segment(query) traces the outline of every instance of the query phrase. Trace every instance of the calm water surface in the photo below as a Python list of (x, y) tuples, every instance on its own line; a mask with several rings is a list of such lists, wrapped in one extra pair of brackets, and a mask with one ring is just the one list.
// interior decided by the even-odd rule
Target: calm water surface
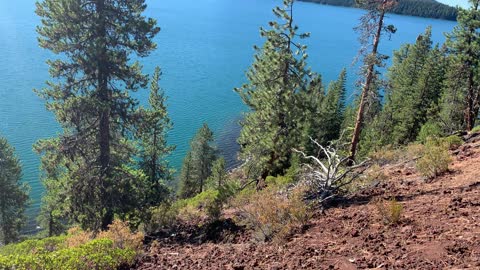
[[(262, 45), (258, 29), (272, 19), (271, 10), (279, 0), (149, 0), (147, 15), (156, 18), (162, 30), (156, 39), (159, 48), (147, 58), (142, 60), (145, 72), (152, 73), (155, 65), (161, 66), (164, 74), (161, 83), (168, 96), (169, 111), (175, 126), (169, 137), (170, 143), (177, 145), (177, 149), (170, 159), (172, 165), (179, 169), (190, 139), (203, 122), (207, 122), (215, 131), (219, 146), (224, 152), (230, 164), (234, 164), (237, 147), (234, 141), (238, 131), (237, 122), (244, 107), (232, 89), (241, 85), (245, 80), (244, 72), (252, 62), (253, 44)], [(0, 109), (0, 132), (15, 147), (23, 166), (23, 178), (31, 187), (31, 205), (28, 211), (30, 228), (35, 227), (34, 218), (38, 212), (43, 189), (39, 179), (39, 158), (32, 150), (32, 144), (39, 139), (53, 136), (59, 131), (53, 115), (45, 110), (43, 102), (33, 93), (32, 88), (42, 88), (49, 75), (45, 61), (54, 55), (38, 47), (35, 28), (39, 21), (34, 12), (34, 0), (9, 1), (0, 0)], [(314, 70), (322, 73), (325, 82), (335, 79), (343, 67), (350, 67), (359, 45), (352, 29), (364, 11), (356, 9), (325, 6), (298, 2), (295, 7), (295, 19), (303, 31), (311, 32), (311, 38), (305, 42), (309, 47), (309, 62)], [(443, 33), (450, 31), (455, 26), (453, 22), (394, 15), (390, 15), (387, 22), (395, 25), (399, 31), (390, 39), (382, 43), (382, 52), (389, 55), (404, 42), (414, 42), (417, 36), (430, 24), (433, 28), (433, 39), (438, 42), (444, 42)], [(350, 69), (349, 86), (350, 97), (354, 91), (354, 71)], [(142, 103), (147, 101), (148, 90), (137, 94)]]

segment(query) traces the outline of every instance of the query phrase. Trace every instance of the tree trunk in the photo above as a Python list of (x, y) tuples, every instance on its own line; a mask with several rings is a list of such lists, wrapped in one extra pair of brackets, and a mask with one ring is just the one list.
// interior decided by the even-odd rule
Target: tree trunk
[(99, 17), (97, 33), (100, 42), (97, 44), (98, 52), (98, 66), (97, 77), (98, 83), (97, 90), (100, 103), (99, 114), (99, 128), (98, 141), (100, 154), (99, 155), (101, 190), (101, 195), (102, 209), (106, 208), (106, 212), (102, 218), (102, 229), (106, 230), (113, 220), (113, 215), (107, 192), (107, 184), (108, 180), (111, 176), (110, 160), (111, 156), (110, 149), (110, 104), (111, 94), (108, 88), (108, 77), (107, 54), (106, 33), (106, 29), (104, 13), (104, 0), (96, 0), (96, 4), (97, 12)]
[[(355, 159), (357, 150), (357, 146), (359, 142), (364, 119), (365, 108), (367, 100), (370, 90), (371, 84), (373, 80), (375, 71), (375, 62), (368, 63), (368, 65), (365, 83), (362, 90), (362, 93), (358, 111), (353, 134), (351, 142), (350, 155), (350, 159), (352, 163)], [(378, 47), (383, 27), (384, 17), (385, 13), (385, 9), (382, 9), (378, 23), (376, 34), (374, 39), (372, 52), (371, 55), (375, 59), (378, 51)]]

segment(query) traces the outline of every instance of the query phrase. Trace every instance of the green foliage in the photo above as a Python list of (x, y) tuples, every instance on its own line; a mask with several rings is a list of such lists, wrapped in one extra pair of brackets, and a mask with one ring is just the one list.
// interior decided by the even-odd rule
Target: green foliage
[(480, 132), (480, 126), (478, 126), (474, 127), (471, 131), (471, 133), (476, 133)]
[(13, 254), (4, 255), (0, 249), (0, 269), (15, 270), (13, 269), (38, 270), (55, 270), (59, 269), (72, 270), (78, 270), (82, 269), (86, 270), (95, 269), (109, 269), (113, 270), (123, 265), (132, 265), (137, 252), (129, 249), (123, 249), (114, 247), (113, 241), (109, 239), (97, 239), (78, 247), (72, 248), (60, 248), (57, 250), (45, 251), (42, 245), (38, 243), (31, 251), (18, 252)]
[(461, 146), (464, 142), (459, 136), (455, 135), (451, 135), (443, 139), (446, 143), (450, 151), (456, 149)]
[(158, 231), (164, 228), (172, 228), (177, 224), (178, 220), (179, 209), (171, 202), (162, 202), (158, 207), (154, 207), (149, 211), (151, 212), (150, 219), (146, 222), (145, 227), (145, 231), (148, 233), (153, 233)]
[(452, 161), (451, 157), (448, 151), (449, 149), (449, 145), (447, 141), (440, 139), (430, 138), (426, 141), (424, 153), (422, 157), (417, 160), (416, 166), (418, 171), (425, 177), (430, 178), (434, 178), (448, 171), (450, 162)]
[(218, 189), (227, 181), (228, 175), (227, 175), (225, 159), (221, 157), (216, 160), (213, 163), (211, 171), (211, 174), (206, 181), (207, 183), (207, 188), (212, 189)]
[(297, 181), (297, 176), (300, 166), (300, 160), (296, 155), (292, 160), (292, 166), (288, 169), (284, 175), (280, 175), (275, 177), (273, 176), (268, 176), (265, 181), (265, 182), (268, 188), (269, 187), (282, 188), (294, 183)]
[(36, 240), (29, 240), (16, 244), (8, 245), (0, 248), (0, 269), (13, 270), (52, 270), (63, 269), (72, 270), (83, 269), (87, 270), (94, 269), (118, 269), (121, 265), (123, 267), (132, 265), (137, 254), (141, 249), (143, 241), (143, 235), (139, 233), (132, 233), (126, 223), (116, 220), (109, 226), (109, 230), (101, 232), (95, 240), (92, 233), (74, 229), (67, 235)]
[(0, 244), (8, 244), (17, 241), (21, 227), (24, 223), (25, 218), (24, 214), (28, 200), (28, 187), (24, 184), (21, 183), (21, 177), (22, 175), (20, 162), (14, 153), (14, 149), (10, 146), (5, 138), (0, 137)]
[(146, 199), (149, 205), (157, 205), (168, 197), (169, 191), (165, 183), (172, 181), (173, 176), (173, 172), (165, 158), (176, 148), (167, 144), (167, 134), (172, 128), (172, 124), (168, 115), (166, 104), (166, 98), (164, 92), (159, 85), (160, 76), (163, 74), (158, 66), (155, 70), (150, 87), (149, 108), (139, 108), (138, 113), (138, 118), (136, 135), (139, 139), (139, 155), (140, 159), (139, 163), (140, 167), (147, 177), (150, 184), (150, 191)]
[(458, 20), (458, 24), (451, 33), (447, 34), (447, 40), (446, 44), (450, 53), (450, 64), (447, 81), (443, 92), (440, 115), (441, 121), (444, 129), (446, 133), (451, 133), (463, 129), (469, 130), (473, 128), (479, 112), (480, 98), (479, 92), (480, 58), (480, 1), (476, 0), (470, 0), (471, 4), (469, 9), (459, 9)]
[(205, 122), (190, 143), (191, 150), (187, 153), (183, 163), (179, 181), (180, 183), (179, 196), (182, 198), (189, 198), (201, 193), (205, 190), (207, 182), (207, 178), (211, 176), (213, 163), (216, 159), (216, 150), (212, 144), (214, 140), (213, 133)]
[(388, 144), (399, 145), (407, 144), (415, 140), (419, 133), (428, 132), (424, 129), (432, 124), (424, 125), (428, 119), (429, 108), (437, 107), (440, 94), (439, 90), (443, 87), (445, 72), (445, 67), (444, 54), (437, 47), (433, 48), (431, 38), (431, 29), (429, 26), (424, 34), (419, 35), (415, 43), (405, 45), (399, 50), (394, 52), (394, 56), (393, 63), (388, 72), (389, 86), (386, 90), (386, 99), (385, 104), (380, 114), (371, 126), (369, 131), (370, 141), (375, 143), (365, 148), (372, 148)]
[(440, 127), (437, 123), (431, 122), (426, 122), (422, 127), (418, 135), (417, 140), (417, 141), (421, 143), (426, 144), (429, 138), (438, 138), (442, 136), (442, 131)]
[[(457, 16), (457, 10), (453, 7), (443, 4), (433, 0), (401, 0), (390, 12), (392, 13), (430, 18), (452, 20), (452, 21), (456, 20)], [(330, 5), (350, 7), (355, 7), (358, 0), (302, 0), (300, 1), (311, 2)]]
[[(329, 84), (327, 91), (325, 92), (321, 83), (320, 77), (310, 83), (309, 87), (309, 91), (302, 93), (303, 97), (301, 98), (304, 108), (304, 118), (302, 121), (306, 121), (306, 126), (303, 137), (303, 146), (307, 148), (307, 152), (312, 153), (313, 149), (311, 149), (310, 138), (316, 139), (320, 143), (325, 145), (339, 138), (340, 136), (342, 124), (344, 121), (346, 88), (346, 70), (343, 69), (337, 80)], [(320, 88), (317, 90), (314, 88)]]
[[(135, 147), (133, 131), (139, 102), (130, 94), (147, 86), (148, 77), (142, 74), (140, 63), (131, 60), (133, 56), (146, 57), (156, 46), (152, 39), (159, 31), (155, 20), (143, 16), (146, 5), (144, 0), (128, 1), (94, 1), (44, 0), (37, 3), (36, 13), (41, 17), (41, 23), (38, 29), (40, 47), (50, 50), (58, 59), (48, 61), (52, 79), (44, 89), (37, 91), (40, 97), (45, 100), (47, 109), (53, 112), (62, 129), (61, 134), (56, 138), (40, 141), (35, 148), (42, 156), (43, 178), (45, 182), (61, 181), (63, 186), (46, 184), (47, 188), (54, 186), (54, 190), (47, 190), (48, 196), (45, 214), (54, 216), (45, 218), (57, 223), (58, 218), (57, 212), (62, 212), (72, 221), (80, 223), (82, 227), (94, 230), (106, 229), (116, 215), (125, 216), (145, 207), (145, 195), (150, 188), (147, 178), (142, 171), (135, 168), (138, 151)], [(60, 194), (66, 207), (55, 208), (55, 197)]]
[(247, 167), (259, 174), (251, 177), (255, 179), (260, 177), (264, 179), (269, 175), (283, 174), (285, 169), (289, 167), (292, 154), (291, 148), (301, 146), (303, 130), (308, 126), (303, 117), (306, 113), (305, 100), (305, 95), (324, 95), (317, 77), (316, 81), (306, 66), (306, 47), (295, 40), (305, 38), (309, 34), (297, 34), (298, 27), (293, 24), (292, 10), (293, 0), (283, 0), (283, 7), (276, 7), (273, 11), (277, 19), (269, 23), (270, 29), (261, 28), (261, 36), (266, 39), (261, 49), (257, 47), (254, 62), (247, 72), (248, 83), (239, 88), (235, 89), (249, 109), (241, 123), (242, 129), (238, 141), (241, 146), (241, 158), (251, 161)]

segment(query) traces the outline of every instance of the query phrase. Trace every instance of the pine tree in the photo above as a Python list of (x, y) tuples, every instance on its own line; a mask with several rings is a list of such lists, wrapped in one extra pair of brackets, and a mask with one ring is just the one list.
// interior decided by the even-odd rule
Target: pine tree
[(458, 24), (451, 33), (447, 35), (447, 45), (453, 57), (451, 64), (449, 78), (445, 91), (443, 115), (447, 117), (451, 117), (450, 121), (458, 118), (459, 111), (455, 103), (460, 99), (464, 99), (463, 112), (463, 123), (459, 124), (453, 122), (453, 127), (460, 126), (469, 131), (474, 127), (475, 121), (478, 116), (480, 105), (480, 83), (479, 83), (480, 69), (480, 0), (470, 0), (471, 7), (467, 10), (460, 8), (457, 20)]
[(204, 191), (207, 183), (207, 178), (211, 175), (213, 162), (216, 160), (216, 149), (212, 144), (214, 140), (213, 132), (210, 129), (206, 123), (204, 123), (190, 143), (191, 150), (187, 154), (182, 167), (180, 182), (180, 189), (179, 193), (180, 197), (185, 198), (191, 197)]
[(14, 152), (14, 150), (8, 143), (6, 139), (0, 137), (0, 243), (7, 244), (17, 241), (19, 236), (20, 230), (25, 220), (25, 216), (24, 214), (28, 200), (28, 189), (26, 185), (21, 183), (21, 177), (22, 175), (20, 163)]
[(159, 67), (157, 67), (152, 78), (150, 89), (149, 103), (150, 107), (146, 109), (141, 107), (138, 112), (139, 120), (137, 126), (137, 136), (140, 140), (140, 167), (144, 173), (148, 176), (151, 187), (151, 194), (148, 194), (147, 199), (151, 205), (156, 205), (166, 198), (168, 190), (164, 184), (172, 179), (172, 170), (170, 170), (166, 157), (176, 148), (167, 144), (167, 134), (172, 128), (172, 124), (168, 115), (166, 104), (166, 98), (164, 92), (159, 85), (160, 77), (162, 73)]
[(427, 111), (433, 106), (437, 106), (441, 91), (444, 79), (445, 68), (444, 57), (438, 47), (433, 48), (431, 38), (431, 29), (429, 26), (424, 34), (419, 35), (415, 44), (409, 44), (405, 45), (398, 51), (394, 52), (393, 64), (389, 70), (388, 77), (388, 84), (385, 105), (375, 126), (377, 135), (377, 139), (379, 145), (392, 144), (397, 145), (406, 144), (415, 140), (421, 127), (427, 120)]
[(346, 71), (347, 70), (343, 69), (339, 76), (338, 80), (333, 82), (329, 85), (327, 94), (322, 104), (322, 113), (319, 115), (323, 122), (323, 127), (319, 130), (320, 134), (317, 136), (317, 140), (321, 145), (326, 145), (330, 142), (339, 138), (344, 117), (345, 106), (346, 86)]
[(38, 28), (40, 46), (58, 54), (60, 58), (49, 62), (51, 75), (55, 81), (48, 82), (48, 87), (39, 91), (39, 95), (47, 101), (47, 109), (54, 113), (63, 130), (61, 136), (53, 141), (42, 143), (43, 149), (37, 149), (46, 156), (58, 156), (52, 160), (60, 161), (62, 176), (49, 178), (67, 178), (66, 185), (69, 204), (69, 217), (82, 225), (83, 228), (96, 231), (106, 228), (113, 220), (115, 214), (123, 216), (139, 207), (138, 196), (145, 194), (146, 180), (141, 173), (132, 169), (134, 161), (135, 150), (132, 140), (132, 124), (136, 114), (137, 101), (129, 94), (147, 86), (148, 77), (141, 73), (140, 63), (130, 61), (133, 54), (142, 57), (146, 56), (156, 47), (152, 40), (159, 30), (155, 20), (145, 18), (142, 14), (146, 8), (145, 0), (93, 0), (45, 0), (37, 4), (36, 12), (41, 18), (41, 24)]
[(256, 179), (264, 179), (269, 175), (282, 174), (290, 165), (290, 159), (292, 155), (291, 148), (299, 146), (302, 142), (302, 129), (301, 116), (305, 111), (296, 104), (302, 104), (299, 93), (305, 91), (311, 78), (310, 72), (306, 67), (306, 46), (296, 43), (297, 39), (305, 38), (309, 34), (297, 34), (298, 27), (293, 24), (293, 0), (283, 0), (283, 7), (276, 7), (273, 11), (278, 20), (269, 23), (270, 29), (260, 28), (261, 36), (266, 39), (262, 48), (255, 47), (256, 51), (253, 64), (247, 72), (247, 77), (249, 82), (236, 90), (250, 110), (241, 122), (242, 130), (238, 141), (241, 146), (241, 157), (249, 162), (256, 168), (251, 170), (261, 173), (252, 177)]
[(360, 34), (360, 42), (362, 46), (359, 55), (363, 57), (362, 78), (362, 93), (358, 105), (358, 110), (352, 137), (350, 152), (350, 160), (355, 160), (358, 144), (360, 140), (360, 135), (368, 115), (373, 115), (378, 111), (380, 100), (377, 87), (379, 83), (378, 74), (375, 68), (384, 66), (383, 62), (387, 57), (378, 52), (378, 49), (382, 34), (390, 34), (396, 31), (395, 27), (391, 25), (385, 26), (384, 23), (385, 14), (396, 4), (396, 0), (362, 0), (358, 2), (368, 10), (367, 15), (362, 16), (360, 25), (356, 29)]
[(178, 194), (180, 198), (187, 198), (194, 197), (198, 191), (197, 184), (195, 180), (195, 171), (192, 159), (192, 155), (191, 152), (188, 152), (185, 157), (183, 161), (180, 175), (179, 180), (179, 189)]
[(221, 157), (214, 161), (212, 165), (211, 174), (207, 180), (207, 186), (214, 189), (218, 189), (224, 185), (226, 181), (227, 177), (226, 165), (225, 160), (223, 157)]

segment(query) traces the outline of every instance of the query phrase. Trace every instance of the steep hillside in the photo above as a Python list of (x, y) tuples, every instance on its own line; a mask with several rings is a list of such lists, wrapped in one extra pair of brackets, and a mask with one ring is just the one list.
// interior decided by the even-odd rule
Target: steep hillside
[[(434, 0), (400, 0), (397, 5), (391, 12), (397, 14), (415, 16), (430, 18), (450, 20), (456, 20), (457, 14), (456, 8), (440, 3)], [(310, 2), (329, 5), (351, 7), (356, 7), (355, 0), (301, 0), (299, 1)]]
[[(457, 150), (452, 152), (454, 159), (447, 174), (429, 181), (418, 175), (413, 160), (381, 167), (386, 176), (385, 180), (374, 183), (371, 187), (356, 194), (347, 200), (343, 200), (323, 214), (317, 213), (308, 225), (285, 243), (254, 243), (249, 240), (249, 236), (241, 227), (237, 227), (228, 220), (217, 227), (223, 229), (212, 234), (203, 234), (202, 230), (186, 229), (178, 233), (159, 236), (156, 243), (149, 246), (144, 256), (137, 262), (136, 269), (350, 269), (480, 269), (480, 178), (480, 134), (476, 134)], [(395, 198), (403, 208), (398, 223), (391, 225), (385, 225), (377, 201), (390, 199)]]

